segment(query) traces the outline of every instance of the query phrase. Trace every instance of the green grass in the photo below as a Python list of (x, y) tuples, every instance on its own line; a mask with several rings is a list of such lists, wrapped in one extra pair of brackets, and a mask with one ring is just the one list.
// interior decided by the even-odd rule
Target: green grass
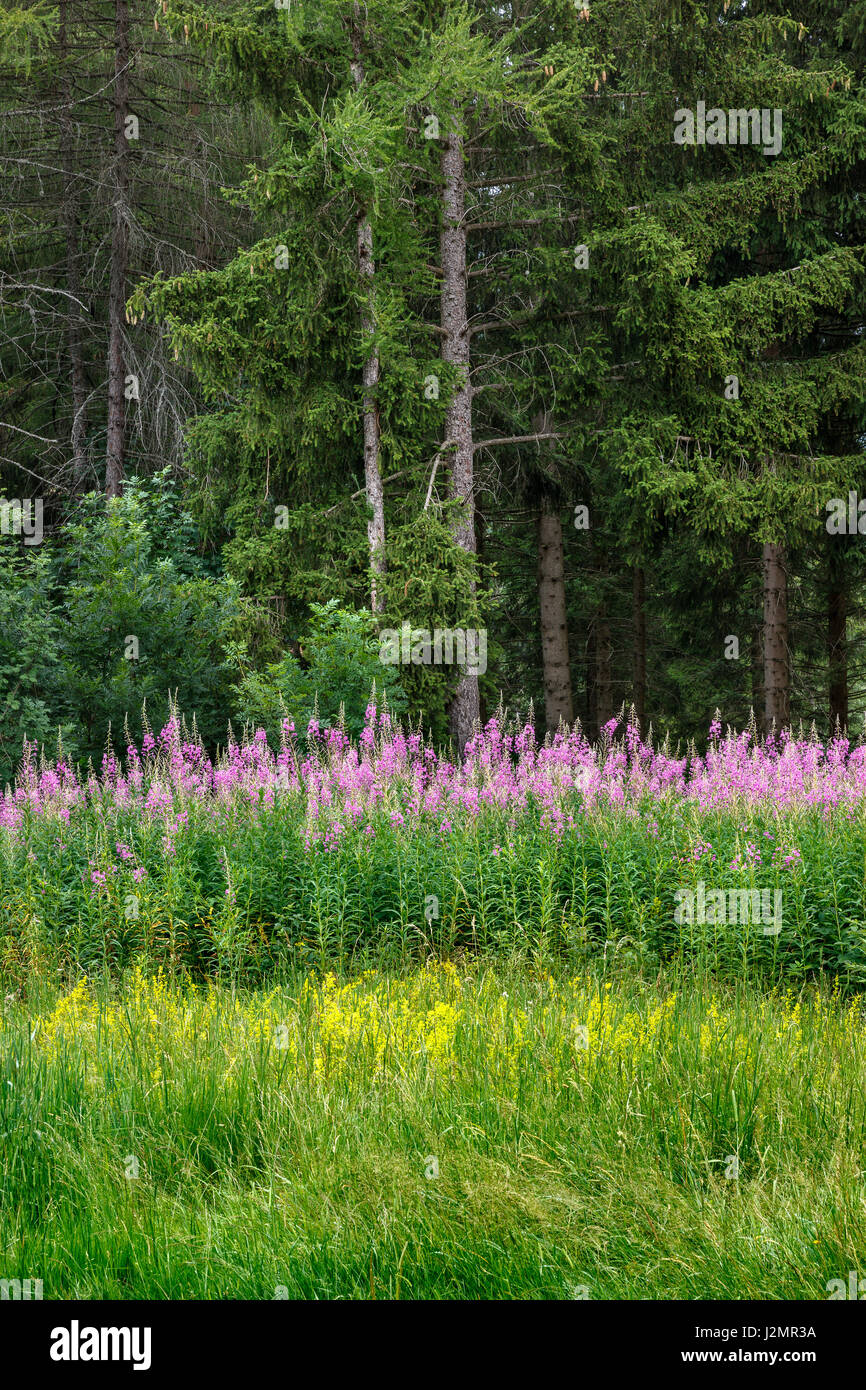
[(0, 1278), (42, 1278), (47, 1298), (214, 1298), (423, 1299), (651, 1299), (827, 1299), (827, 1281), (866, 1270), (866, 1056), (861, 1002), (815, 989), (787, 996), (695, 978), (550, 974), (520, 962), (459, 961), (459, 965), (309, 982), (294, 977), (265, 993), (214, 986), (193, 991), (139, 974), (58, 1003), (57, 989), (37, 979), (2, 1011), (0, 1090)]
[[(580, 822), (580, 832), (559, 839), (543, 825), (541, 808), (531, 804), (512, 828), (505, 814), (491, 809), (457, 820), (447, 836), (426, 825), (393, 826), (383, 805), (371, 816), (375, 836), (352, 827), (330, 848), (305, 842), (304, 806), (290, 797), (271, 808), (234, 804), (216, 816), (212, 807), (190, 801), (187, 820), (172, 831), (174, 854), (163, 853), (164, 822), (112, 804), (75, 812), (67, 826), (51, 816), (33, 817), (19, 836), (0, 835), (0, 972), (22, 983), (36, 966), (117, 974), (143, 953), (153, 965), (261, 984), (285, 967), (342, 958), (393, 965), (466, 948), (508, 955), (528, 944), (575, 968), (615, 953), (627, 954), (647, 970), (686, 966), (735, 980), (799, 983), (820, 974), (839, 977), (852, 990), (866, 987), (866, 843), (863, 810), (827, 817), (817, 808), (716, 810), (650, 801), (640, 816), (602, 806)], [(683, 926), (676, 923), (677, 893), (701, 882), (708, 888), (780, 891), (784, 907), (780, 933), (768, 935), (753, 923)], [(751, 841), (762, 849), (764, 864), (734, 868)], [(785, 869), (779, 856), (797, 850), (803, 862)], [(116, 842), (130, 846), (126, 861), (116, 855)]]

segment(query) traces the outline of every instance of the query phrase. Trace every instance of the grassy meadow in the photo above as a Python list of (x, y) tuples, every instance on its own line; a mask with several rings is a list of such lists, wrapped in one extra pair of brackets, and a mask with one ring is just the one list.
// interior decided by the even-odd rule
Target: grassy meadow
[(110, 990), (83, 981), (67, 994), (39, 985), (27, 1006), (6, 1003), (0, 1112), (4, 1178), (0, 1233), (8, 1272), (44, 1271), (45, 1298), (818, 1299), (866, 1253), (866, 1181), (861, 1166), (866, 1138), (866, 1058), (861, 1000), (822, 990), (761, 992), (696, 980), (551, 974), (524, 964), (433, 963), (407, 973), (309, 976), (264, 991), (235, 991), (217, 983), (186, 989), (137, 969)]
[[(759, 748), (730, 734), (701, 760), (649, 749), (630, 734), (592, 751), (574, 737), (535, 747), (523, 733), (488, 732), (458, 769), (388, 728), (357, 748), (338, 736), (299, 754), (248, 739), (214, 766), (176, 729), (124, 768), (110, 755), (99, 778), (32, 758), (0, 806), (0, 1241), (3, 1278), (42, 1278), (45, 1299), (827, 1299), (830, 1283), (866, 1266), (866, 1048), (864, 1037), (863, 774), (859, 751), (803, 743)], [(784, 911), (772, 923), (676, 908), (683, 895), (714, 891), (780, 893)]]

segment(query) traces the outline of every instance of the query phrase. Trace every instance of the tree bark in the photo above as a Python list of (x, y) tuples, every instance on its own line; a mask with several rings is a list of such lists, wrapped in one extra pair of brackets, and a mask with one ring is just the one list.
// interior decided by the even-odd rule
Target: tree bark
[(596, 703), (596, 719), (599, 736), (603, 727), (613, 716), (613, 700), (611, 667), (612, 647), (610, 625), (606, 605), (603, 600), (598, 606), (595, 629), (595, 646), (596, 662), (595, 681)]
[(762, 627), (757, 623), (752, 630), (751, 649), (751, 671), (752, 707), (759, 732), (763, 735), (766, 733), (764, 718), (764, 695)]
[[(368, 520), (368, 542), (371, 576), (371, 611), (375, 614), (384, 611), (384, 594), (382, 585), (376, 581), (386, 573), (384, 492), (380, 465), (381, 437), (376, 393), (380, 372), (380, 359), (374, 346), (365, 360), (363, 368), (364, 398), (363, 403), (364, 471), (367, 504), (371, 514)], [(357, 226), (357, 252), (359, 273), (365, 297), (361, 317), (361, 328), (366, 339), (375, 333), (375, 269), (372, 228), (364, 207), (359, 210)], [(359, 90), (364, 80), (361, 6), (355, 2), (352, 30), (353, 59), (351, 69), (355, 87)]]
[(599, 580), (599, 596), (593, 621), (594, 681), (594, 720), (596, 737), (600, 737), (602, 728), (613, 716), (612, 657), (611, 629), (606, 594), (606, 584), (609, 574), (609, 562), (606, 554), (593, 543), (593, 564)]
[(109, 300), (108, 406), (105, 491), (108, 497), (119, 496), (125, 469), (125, 381), (126, 371), (124, 347), (125, 306), (128, 269), (128, 176), (129, 146), (125, 128), (128, 111), (130, 46), (128, 0), (115, 0), (114, 71), (113, 109), (114, 117), (114, 164), (113, 171), (111, 251)]
[(585, 647), (585, 686), (584, 725), (589, 739), (597, 739), (599, 732), (596, 685), (596, 652), (595, 629), (594, 624), (590, 624)]
[(633, 583), (634, 661), (634, 702), (637, 719), (641, 729), (645, 729), (647, 682), (647, 649), (645, 599), (645, 572), (641, 565), (634, 567)]
[(69, 71), (68, 24), (69, 0), (59, 0), (58, 54), (61, 79), (60, 86), (62, 101), (59, 117), (59, 131), (61, 162), (63, 172), (62, 217), (65, 245), (66, 285), (70, 296), (66, 318), (66, 332), (72, 394), (72, 418), (70, 430), (72, 489), (77, 494), (86, 490), (87, 383), (81, 332), (82, 294), (79, 242), (79, 211), (75, 164), (75, 145), (72, 112), (73, 89)]
[[(486, 548), (486, 524), (484, 514), (477, 508), (474, 513), (475, 519), (475, 533), (476, 551), (479, 561), (483, 561)], [(487, 722), (488, 714), (485, 694), (479, 682), (478, 686), (479, 692), (479, 718), (482, 725)]]
[(837, 721), (844, 731), (848, 723), (848, 678), (847, 613), (848, 607), (843, 565), (837, 549), (832, 546), (829, 557), (828, 628), (828, 659), (829, 677), (828, 684), (830, 727), (832, 733), (835, 729)]
[(787, 574), (784, 548), (774, 543), (766, 543), (763, 548), (763, 646), (764, 668), (764, 718), (767, 733), (771, 730), (774, 722), (777, 732), (790, 723), (790, 676), (788, 655)]
[(559, 515), (554, 511), (549, 499), (543, 495), (538, 518), (538, 581), (546, 730), (555, 733), (561, 721), (570, 725), (573, 721), (573, 707), (570, 671), (562, 528)]
[[(455, 544), (474, 557), (476, 550), (475, 534), (472, 417), (472, 390), (469, 377), (470, 345), (467, 318), (467, 270), (466, 257), (464, 144), (456, 114), (443, 144), (441, 167), (443, 181), (442, 224), (440, 246), (442, 274), (441, 303), (442, 361), (458, 367), (459, 381), (446, 415), (445, 437), (450, 443), (449, 498), (459, 503), (454, 532)], [(478, 677), (463, 671), (449, 710), (451, 732), (461, 753), (481, 717)]]

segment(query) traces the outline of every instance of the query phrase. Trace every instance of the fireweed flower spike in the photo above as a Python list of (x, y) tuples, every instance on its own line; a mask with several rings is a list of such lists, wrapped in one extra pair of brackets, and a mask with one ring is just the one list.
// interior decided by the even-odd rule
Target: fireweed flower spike
[[(123, 767), (114, 755), (105, 755), (99, 775), (83, 778), (64, 762), (38, 761), (35, 745), (25, 744), (17, 783), (0, 797), (0, 827), (14, 837), (25, 817), (68, 819), (92, 805), (121, 807), (131, 815), (162, 822), (170, 840), (195, 805), (216, 815), (238, 804), (271, 804), (275, 793), (296, 797), (310, 820), (357, 824), (382, 803), (397, 829), (429, 817), (439, 825), (495, 807), (519, 816), (531, 800), (540, 806), (552, 830), (565, 818), (604, 806), (632, 810), (648, 799), (722, 808), (773, 806), (777, 809), (859, 807), (866, 791), (866, 750), (838, 737), (826, 745), (787, 733), (753, 745), (748, 731), (721, 736), (720, 720), (713, 720), (706, 754), (677, 757), (645, 743), (633, 725), (615, 740), (616, 720), (606, 723), (602, 742), (593, 748), (579, 730), (561, 730), (545, 745), (539, 745), (530, 726), (515, 734), (504, 734), (495, 718), (471, 741), (463, 763), (451, 763), (415, 734), (410, 737), (371, 707), (357, 746), (342, 731), (309, 724), (305, 757), (293, 745), (294, 727), (286, 720), (284, 747), (273, 752), (260, 729), (213, 762), (200, 744), (181, 740), (177, 718), (171, 718), (156, 738), (145, 734), (140, 751), (130, 744)], [(743, 860), (758, 862), (761, 854), (752, 841), (741, 846)], [(117, 855), (124, 860), (132, 853), (126, 839), (117, 837)]]

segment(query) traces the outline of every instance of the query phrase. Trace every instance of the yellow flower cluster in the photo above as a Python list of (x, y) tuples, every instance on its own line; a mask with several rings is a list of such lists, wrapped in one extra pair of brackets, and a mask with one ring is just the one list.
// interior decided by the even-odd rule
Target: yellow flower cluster
[(93, 1024), (98, 1013), (98, 1004), (90, 992), (87, 978), (83, 977), (68, 995), (61, 997), (52, 1013), (47, 1020), (38, 1019), (34, 1036), (43, 1052), (50, 1057), (54, 1057), (64, 1036), (80, 1035)]
[(621, 1059), (634, 1058), (655, 1053), (659, 1047), (664, 1026), (675, 1012), (677, 996), (672, 992), (664, 1001), (644, 1014), (629, 1010), (616, 1024), (608, 1029), (607, 1035), (599, 1038), (598, 1047), (609, 1047), (614, 1055)]
[[(186, 1055), (215, 1059), (224, 1079), (244, 1065), (282, 1085), (298, 1075), (328, 1085), (341, 1078), (360, 1082), (422, 1074), (467, 1082), (482, 1074), (508, 1094), (521, 1084), (563, 1085), (611, 1064), (617, 1073), (632, 1072), (675, 1048), (708, 1064), (755, 1061), (771, 1041), (782, 1042), (787, 1067), (803, 1060), (802, 1000), (791, 995), (762, 999), (758, 1017), (747, 1023), (734, 1004), (712, 996), (700, 1010), (683, 1010), (676, 993), (625, 1007), (591, 976), (557, 982), (549, 973), (519, 985), (519, 998), (512, 998), (492, 971), (443, 963), (431, 964), (404, 977), (391, 977), (371, 970), (343, 983), (332, 973), (308, 977), (295, 993), (280, 988), (242, 996), (213, 985), (180, 988), (162, 973), (148, 975), (138, 967), (115, 1000), (98, 1000), (84, 979), (35, 1027), (36, 1044), (50, 1060), (63, 1047), (78, 1046), (93, 1061), (109, 1055), (114, 1067), (127, 1061), (143, 1068), (153, 1081), (168, 1085)], [(810, 1038), (817, 1037), (852, 1048), (862, 1035), (862, 1004), (858, 997), (843, 1011), (836, 996), (828, 1000), (810, 999)]]

